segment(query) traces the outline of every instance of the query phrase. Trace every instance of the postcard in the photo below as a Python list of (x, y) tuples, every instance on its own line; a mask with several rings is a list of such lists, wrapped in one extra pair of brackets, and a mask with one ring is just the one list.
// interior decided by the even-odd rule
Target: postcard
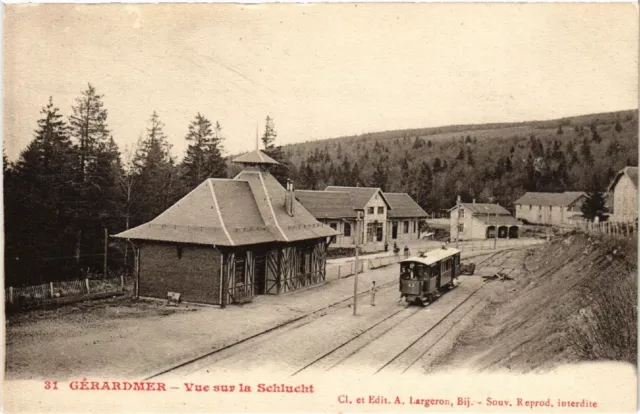
[(4, 7), (3, 80), (3, 245), (4, 308), (2, 405), (5, 413), (440, 412), (635, 412), (637, 403), (638, 91), (639, 16), (636, 3), (495, 3), (115, 4), (9, 4)]

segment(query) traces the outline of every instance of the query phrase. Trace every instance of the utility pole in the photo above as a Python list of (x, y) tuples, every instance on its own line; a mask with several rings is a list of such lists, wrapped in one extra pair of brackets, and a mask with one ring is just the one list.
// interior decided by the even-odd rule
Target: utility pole
[(357, 300), (358, 278), (359, 268), (358, 263), (358, 259), (359, 241), (361, 229), (361, 220), (360, 213), (358, 210), (356, 221), (356, 228), (357, 228), (355, 240), (355, 264), (354, 285), (353, 308), (353, 315), (356, 316), (357, 312)]
[(494, 250), (498, 249), (497, 248), (498, 230), (499, 232), (498, 221), (498, 213), (496, 208), (495, 217), (495, 221), (494, 246)]
[(456, 211), (457, 215), (456, 228), (456, 249), (458, 249), (459, 245), (459, 229), (460, 209), (460, 196), (458, 195), (456, 199)]

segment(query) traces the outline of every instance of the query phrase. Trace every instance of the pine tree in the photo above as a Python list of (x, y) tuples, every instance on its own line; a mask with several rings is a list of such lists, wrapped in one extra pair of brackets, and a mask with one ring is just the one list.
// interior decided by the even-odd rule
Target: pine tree
[(176, 199), (181, 191), (177, 181), (178, 176), (174, 166), (174, 161), (170, 154), (171, 147), (163, 130), (164, 125), (155, 111), (154, 111), (150, 119), (146, 135), (139, 143), (133, 161), (133, 167), (136, 175), (138, 198), (138, 204), (136, 208), (138, 222), (145, 222), (152, 219), (171, 205)]
[(387, 189), (389, 173), (389, 169), (385, 159), (381, 159), (375, 166), (372, 178), (372, 187), (376, 187), (382, 189), (382, 191), (386, 191)]
[(429, 203), (429, 194), (431, 193), (433, 186), (433, 175), (430, 167), (426, 162), (422, 162), (420, 168), (418, 176), (417, 174), (418, 179), (415, 184), (415, 190), (411, 195), (420, 206), (424, 209), (426, 209)]
[(262, 141), (264, 145), (264, 152), (269, 156), (279, 163), (279, 165), (272, 166), (269, 170), (272, 175), (279, 181), (284, 187), (289, 176), (288, 169), (288, 162), (285, 158), (280, 146), (275, 146), (275, 140), (277, 136), (273, 120), (270, 116), (267, 116), (265, 123), (265, 130), (262, 136)]
[(265, 130), (261, 138), (264, 146), (264, 149), (268, 151), (275, 147), (275, 142), (277, 135), (274, 125), (273, 120), (268, 114), (265, 123)]
[(401, 164), (401, 180), (400, 184), (402, 189), (406, 192), (409, 191), (410, 185), (410, 171), (409, 164), (407, 160), (407, 156), (405, 155)]
[(356, 161), (353, 165), (351, 175), (353, 180), (354, 186), (360, 186), (361, 184), (360, 170), (357, 162)]
[(588, 192), (584, 201), (581, 206), (581, 211), (584, 217), (589, 220), (593, 221), (595, 217), (601, 218), (605, 211), (605, 200), (601, 192), (597, 191)]
[(70, 118), (71, 135), (76, 141), (77, 151), (79, 155), (79, 162), (78, 173), (80, 182), (84, 182), (87, 165), (94, 161), (100, 148), (100, 144), (106, 145), (110, 137), (107, 125), (107, 111), (104, 107), (103, 100), (103, 95), (97, 94), (96, 89), (89, 83), (87, 88), (80, 97), (76, 99), (76, 104), (72, 108), (73, 114)]
[(74, 247), (75, 233), (72, 229), (75, 216), (74, 209), (76, 196), (73, 180), (75, 159), (68, 126), (50, 97), (48, 105), (42, 109), (34, 139), (22, 153), (15, 165), (14, 174), (16, 188), (6, 200), (5, 213), (6, 252), (4, 257), (14, 259), (5, 261), (8, 278), (19, 277), (23, 283), (37, 283), (47, 280), (66, 279), (74, 274), (63, 275), (57, 272), (55, 268), (45, 268), (43, 273), (38, 273), (38, 257), (61, 257), (70, 255)]
[(222, 136), (220, 124), (216, 122), (215, 128), (212, 124), (206, 117), (198, 113), (193, 121), (189, 125), (188, 132), (185, 138), (188, 143), (187, 152), (182, 164), (184, 172), (183, 178), (187, 188), (194, 188), (206, 179), (211, 177), (222, 178), (226, 178), (226, 164), (222, 154)]
[(471, 149), (472, 148), (467, 148), (467, 164), (472, 167), (476, 164), (475, 163)]
[(594, 161), (589, 142), (588, 141), (586, 137), (585, 137), (581, 146), (580, 150), (582, 157), (583, 161), (588, 165), (593, 165)]

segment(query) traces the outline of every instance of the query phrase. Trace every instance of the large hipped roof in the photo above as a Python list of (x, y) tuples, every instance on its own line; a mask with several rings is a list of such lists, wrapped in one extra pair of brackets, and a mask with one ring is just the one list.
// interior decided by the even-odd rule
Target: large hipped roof
[(118, 234), (114, 237), (134, 239), (164, 241), (225, 246), (237, 246), (273, 242), (288, 242), (334, 236), (338, 234), (335, 230), (319, 222), (298, 202), (294, 200), (293, 215), (289, 214), (285, 206), (286, 191), (271, 174), (258, 168), (248, 168), (233, 179), (208, 179), (164, 212), (150, 222)]

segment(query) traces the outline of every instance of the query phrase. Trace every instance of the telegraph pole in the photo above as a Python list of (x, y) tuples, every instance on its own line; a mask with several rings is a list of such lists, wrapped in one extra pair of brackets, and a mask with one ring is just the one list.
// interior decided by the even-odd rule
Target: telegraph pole
[(459, 229), (460, 209), (460, 196), (458, 195), (456, 199), (456, 211), (457, 215), (456, 228), (456, 249), (458, 249), (459, 245), (458, 243), (459, 239)]
[(359, 272), (358, 259), (359, 241), (361, 229), (361, 222), (360, 213), (358, 210), (356, 221), (356, 226), (357, 232), (356, 230), (355, 245), (355, 264), (354, 285), (353, 308), (353, 315), (356, 316), (357, 312), (357, 306), (358, 274)]
[(494, 246), (494, 250), (498, 249), (497, 248), (498, 230), (499, 232), (498, 221), (498, 215), (497, 210), (496, 208), (495, 217), (496, 217), (495, 221)]

